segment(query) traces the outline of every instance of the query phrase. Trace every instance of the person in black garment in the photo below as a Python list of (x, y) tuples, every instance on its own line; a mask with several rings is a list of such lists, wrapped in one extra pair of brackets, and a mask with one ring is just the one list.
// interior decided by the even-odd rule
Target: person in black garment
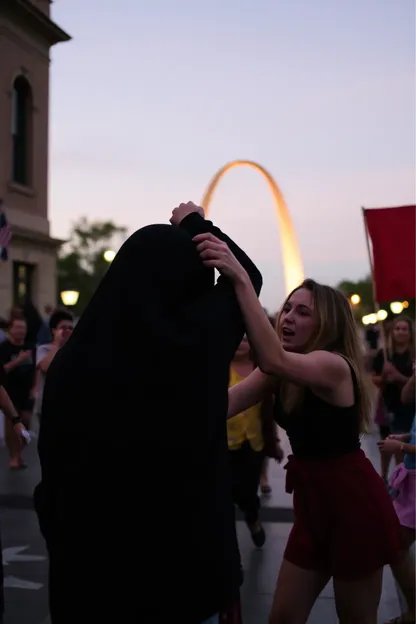
[[(2, 365), (0, 365), (0, 409), (3, 413), (6, 420), (10, 422), (10, 426), (13, 428), (14, 432), (22, 445), (28, 443), (30, 440), (30, 436), (15, 408), (4, 386), (7, 379), (7, 375)], [(1, 533), (0, 535), (0, 624), (3, 622), (4, 610), (4, 590), (3, 586), (4, 578)]]
[[(31, 346), (27, 341), (27, 324), (25, 318), (16, 314), (10, 322), (7, 339), (0, 344), (0, 362), (4, 367), (6, 375), (4, 386), (25, 426), (29, 427), (33, 406), (32, 392), (34, 383), (34, 365), (33, 352)], [(22, 457), (22, 445), (9, 420), (5, 421), (5, 438), (10, 457), (9, 462), (9, 469), (18, 470), (28, 467)]]
[[(388, 417), (389, 424), (379, 425), (380, 438), (385, 439), (391, 434), (404, 434), (410, 431), (414, 415), (414, 404), (404, 404), (401, 399), (401, 390), (412, 375), (414, 355), (414, 339), (413, 324), (410, 318), (399, 316), (393, 321), (386, 350), (380, 349), (374, 358), (372, 365), (373, 375), (373, 381), (380, 389), (380, 397), (384, 409)], [(381, 455), (381, 476), (387, 482), (392, 455), (384, 451)], [(403, 454), (398, 451), (395, 455), (396, 464), (400, 464), (403, 460)]]
[[(228, 459), (226, 426), (229, 364), (244, 334), (244, 325), (231, 281), (221, 277), (215, 285), (213, 270), (203, 267), (191, 238), (199, 233), (211, 232), (228, 243), (250, 276), (258, 294), (262, 283), (261, 274), (242, 250), (209, 221), (205, 221), (202, 209), (189, 202), (174, 209), (170, 225), (151, 225), (136, 232), (124, 243), (66, 344), (58, 352), (49, 369), (44, 390), (38, 446), (42, 475), (33, 499), (49, 554), (49, 600), (52, 624), (86, 623), (108, 621), (162, 624), (175, 618), (183, 624), (200, 624), (239, 599), (240, 572)], [(155, 459), (163, 489), (154, 490)]]

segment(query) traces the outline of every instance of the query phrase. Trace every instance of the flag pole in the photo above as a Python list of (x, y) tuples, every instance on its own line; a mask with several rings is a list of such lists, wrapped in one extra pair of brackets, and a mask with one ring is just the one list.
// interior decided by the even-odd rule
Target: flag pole
[[(373, 259), (371, 251), (370, 240), (366, 219), (365, 214), (365, 208), (361, 207), (367, 250), (371, 274), (372, 289), (373, 297), (373, 302), (376, 313), (378, 313), (380, 309), (380, 305), (377, 299), (375, 283), (374, 274), (374, 266)], [(387, 361), (387, 347), (386, 334), (383, 322), (381, 320), (380, 327), (380, 332), (382, 340), (382, 349), (385, 361)]]

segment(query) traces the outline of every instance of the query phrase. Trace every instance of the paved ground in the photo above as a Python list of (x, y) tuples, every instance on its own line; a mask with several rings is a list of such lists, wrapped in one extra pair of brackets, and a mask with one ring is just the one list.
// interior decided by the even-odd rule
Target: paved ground
[[(39, 476), (35, 453), (35, 444), (26, 451), (30, 469), (17, 473), (8, 471), (5, 450), (0, 447), (0, 507), (6, 583), (6, 611), (5, 624), (47, 624), (47, 597), (46, 593), (47, 569), (44, 545), (38, 531), (35, 515), (32, 509), (31, 494)], [(266, 624), (276, 578), (292, 519), (291, 497), (284, 492), (284, 470), (275, 464), (271, 465), (271, 482), (274, 494), (268, 499), (263, 501), (263, 518), (267, 534), (267, 545), (262, 551), (256, 550), (251, 543), (244, 523), (238, 521), (238, 531), (245, 572), (245, 580), (242, 591), (244, 614), (244, 624)], [(309, 624), (337, 624), (335, 612), (332, 587), (327, 585), (309, 620)], [(383, 597), (380, 609), (380, 623), (399, 613), (399, 601), (390, 570), (385, 569)], [(366, 451), (373, 460), (377, 462), (376, 437), (368, 437), (364, 443)]]

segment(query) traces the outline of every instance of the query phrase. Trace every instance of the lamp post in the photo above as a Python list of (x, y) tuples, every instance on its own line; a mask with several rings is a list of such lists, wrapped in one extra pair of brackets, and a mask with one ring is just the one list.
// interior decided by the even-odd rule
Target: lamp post
[(61, 297), (61, 299), (65, 307), (72, 307), (76, 306), (77, 303), (79, 298), (79, 291), (75, 290), (65, 290), (60, 293)]

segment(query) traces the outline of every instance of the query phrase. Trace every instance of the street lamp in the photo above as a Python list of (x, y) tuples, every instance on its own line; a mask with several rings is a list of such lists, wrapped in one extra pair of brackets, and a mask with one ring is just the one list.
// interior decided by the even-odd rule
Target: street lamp
[(352, 294), (350, 298), (350, 301), (352, 305), (359, 305), (361, 301), (361, 297), (357, 294)]
[(376, 313), (372, 313), (362, 317), (362, 321), (363, 325), (367, 325), (376, 324), (378, 319), (377, 320), (377, 315)]
[(109, 263), (112, 263), (116, 255), (116, 253), (114, 250), (108, 249), (103, 254), (104, 260)]
[(63, 302), (64, 306), (68, 307), (72, 307), (76, 305), (78, 301), (79, 297), (79, 291), (73, 290), (65, 290), (60, 293), (62, 302)]
[(383, 321), (387, 319), (388, 315), (388, 313), (386, 310), (382, 309), (379, 309), (376, 314), (379, 321)]
[(402, 312), (404, 307), (402, 302), (394, 301), (396, 302), (391, 302), (390, 305), (391, 312), (394, 314), (399, 314)]

